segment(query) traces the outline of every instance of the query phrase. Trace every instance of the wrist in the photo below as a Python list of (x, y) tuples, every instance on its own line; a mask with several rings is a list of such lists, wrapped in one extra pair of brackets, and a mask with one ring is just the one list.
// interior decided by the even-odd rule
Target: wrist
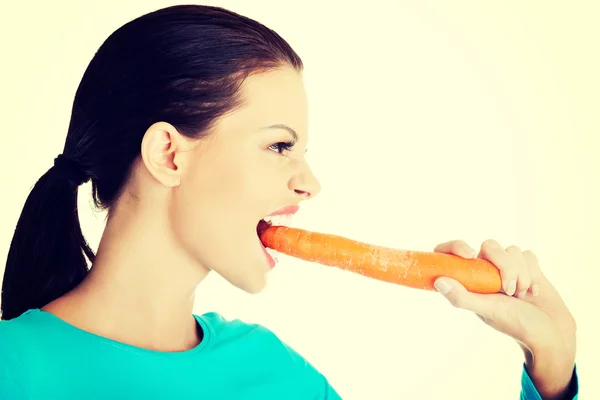
[(573, 376), (575, 365), (575, 351), (567, 346), (552, 346), (550, 347), (528, 347), (524, 348), (525, 354), (525, 366), (532, 382), (540, 394), (543, 400), (572, 400), (565, 397), (568, 393)]

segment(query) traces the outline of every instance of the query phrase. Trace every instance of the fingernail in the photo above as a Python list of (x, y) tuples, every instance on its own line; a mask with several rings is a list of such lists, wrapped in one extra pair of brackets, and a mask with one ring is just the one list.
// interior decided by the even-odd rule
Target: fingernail
[(513, 296), (516, 290), (516, 286), (517, 282), (516, 279), (509, 281), (507, 288), (505, 290), (506, 294), (510, 296)]
[(452, 286), (444, 280), (438, 280), (434, 282), (434, 284), (435, 288), (441, 293), (443, 294), (447, 294), (452, 288)]
[(521, 299), (524, 299), (526, 295), (527, 291), (528, 290), (526, 290), (519, 292), (519, 293), (517, 297)]
[(539, 286), (540, 285), (536, 284), (532, 286), (532, 295), (534, 296), (538, 296), (539, 294)]

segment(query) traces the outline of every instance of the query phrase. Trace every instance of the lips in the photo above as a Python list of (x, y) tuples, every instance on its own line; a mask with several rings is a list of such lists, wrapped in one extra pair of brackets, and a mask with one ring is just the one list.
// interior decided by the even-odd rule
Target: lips
[[(296, 213), (299, 209), (299, 205), (289, 205), (281, 208), (267, 215), (266, 217), (272, 217), (282, 215), (291, 215)], [(257, 233), (260, 239), (261, 233), (273, 224), (269, 221), (266, 221), (262, 218), (257, 225)]]
[(284, 215), (289, 214), (294, 214), (299, 210), (299, 206), (297, 205), (289, 205), (291, 206), (286, 206), (279, 209), (266, 216)]

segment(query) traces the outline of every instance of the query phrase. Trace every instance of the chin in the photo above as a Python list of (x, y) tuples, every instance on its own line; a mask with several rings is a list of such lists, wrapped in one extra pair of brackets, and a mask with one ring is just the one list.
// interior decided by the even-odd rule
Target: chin
[(230, 239), (238, 244), (236, 250), (232, 252), (229, 248), (214, 248), (215, 252), (210, 254), (215, 258), (213, 267), (209, 268), (220, 275), (231, 284), (241, 290), (250, 294), (257, 294), (261, 292), (265, 289), (267, 282), (267, 275), (271, 272), (270, 262), (266, 257), (261, 243), (256, 234), (255, 228), (246, 235), (237, 239)]
[[(256, 276), (252, 277), (248, 276), (239, 276), (233, 277), (226, 274), (219, 273), (218, 271), (213, 269), (212, 271), (217, 273), (229, 283), (235, 287), (249, 294), (257, 294), (261, 292), (265, 289), (266, 285), (266, 277), (263, 273), (261, 276)], [(256, 275), (261, 274), (255, 272)]]
[(263, 291), (263, 290), (266, 286), (266, 283), (261, 284), (263, 285), (256, 285), (243, 289), (248, 293), (254, 295), (254, 294), (258, 294)]
[(267, 278), (265, 273), (256, 272), (253, 277), (247, 276), (243, 283), (241, 289), (250, 294), (257, 294), (261, 292), (265, 289), (267, 282)]
[(242, 264), (244, 268), (237, 270), (229, 270), (225, 269), (220, 271), (215, 269), (212, 270), (216, 272), (231, 284), (241, 290), (250, 294), (257, 294), (265, 289), (267, 282), (267, 277), (268, 271), (265, 266), (256, 266), (250, 263)]

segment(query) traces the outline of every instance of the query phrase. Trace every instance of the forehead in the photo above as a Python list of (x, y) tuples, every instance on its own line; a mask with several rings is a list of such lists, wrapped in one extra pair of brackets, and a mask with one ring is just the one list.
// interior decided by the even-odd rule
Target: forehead
[(260, 73), (249, 76), (239, 89), (244, 102), (243, 106), (227, 116), (220, 121), (221, 128), (236, 130), (257, 131), (262, 127), (278, 124), (288, 125), (297, 132), (299, 136), (305, 136), (307, 132), (308, 116), (308, 109), (307, 98), (301, 72), (297, 71), (290, 67)]

